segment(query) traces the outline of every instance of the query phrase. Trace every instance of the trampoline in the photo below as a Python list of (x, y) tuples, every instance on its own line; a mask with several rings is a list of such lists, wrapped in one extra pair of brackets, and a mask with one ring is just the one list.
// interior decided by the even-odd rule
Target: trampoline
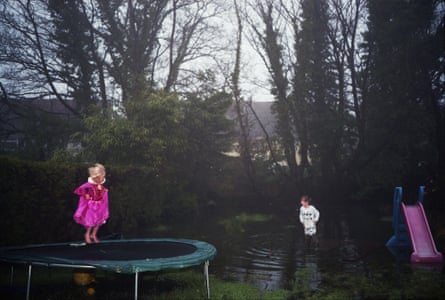
[[(209, 276), (208, 270), (209, 262), (217, 254), (214, 246), (203, 241), (183, 239), (131, 239), (129, 240), (117, 240), (101, 241), (100, 243), (84, 245), (76, 243), (66, 243), (46, 244), (0, 248), (0, 261), (12, 264), (24, 264), (28, 266), (28, 274), (26, 294), (26, 299), (29, 299), (31, 280), (32, 266), (62, 267), (71, 268), (96, 268), (120, 273), (135, 274), (135, 284), (134, 299), (138, 299), (138, 291), (139, 273), (144, 272), (157, 271), (169, 269), (180, 269), (203, 264), (208, 299), (210, 297)], [(13, 274), (11, 271), (11, 279)]]

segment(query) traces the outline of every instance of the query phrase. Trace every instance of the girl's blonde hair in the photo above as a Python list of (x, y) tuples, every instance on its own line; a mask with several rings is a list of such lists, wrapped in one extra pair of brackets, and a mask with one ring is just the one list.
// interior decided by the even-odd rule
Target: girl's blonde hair
[(97, 163), (96, 164), (88, 169), (90, 177), (95, 177), (99, 175), (103, 177), (105, 177), (106, 173), (105, 167), (101, 164)]

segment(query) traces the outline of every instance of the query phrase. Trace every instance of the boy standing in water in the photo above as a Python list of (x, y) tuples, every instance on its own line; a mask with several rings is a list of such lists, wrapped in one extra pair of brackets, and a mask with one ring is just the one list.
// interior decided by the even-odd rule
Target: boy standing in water
[(304, 226), (305, 242), (306, 247), (313, 245), (314, 246), (318, 246), (318, 241), (316, 235), (316, 223), (318, 222), (320, 214), (318, 210), (314, 206), (310, 205), (311, 198), (306, 195), (302, 196), (300, 201), (301, 205), (299, 216), (299, 219), (303, 226)]

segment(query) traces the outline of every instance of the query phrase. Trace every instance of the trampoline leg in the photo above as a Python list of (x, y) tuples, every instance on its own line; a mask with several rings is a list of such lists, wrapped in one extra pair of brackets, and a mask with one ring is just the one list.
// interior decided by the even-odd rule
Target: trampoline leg
[(30, 292), (31, 278), (32, 266), (30, 263), (28, 266), (28, 272), (27, 285), (26, 296), (26, 300), (29, 300)]
[(14, 270), (14, 265), (11, 265), (10, 280), (10, 285), (12, 288), (13, 284)]
[(135, 295), (134, 299), (137, 300), (138, 298), (138, 286), (139, 276), (139, 272), (135, 272), (135, 290), (134, 295)]
[(210, 299), (210, 294), (209, 277), (209, 270), (208, 272), (209, 265), (209, 261), (207, 260), (204, 264), (204, 270), (205, 280), (205, 284), (207, 291), (207, 298)]

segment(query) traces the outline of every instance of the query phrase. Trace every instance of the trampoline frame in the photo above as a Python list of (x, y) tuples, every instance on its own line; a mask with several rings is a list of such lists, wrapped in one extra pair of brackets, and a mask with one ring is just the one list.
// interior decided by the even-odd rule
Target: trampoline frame
[[(210, 299), (209, 262), (216, 254), (216, 249), (211, 245), (207, 243), (195, 240), (179, 239), (129, 239), (127, 240), (121, 240), (103, 241), (100, 243), (114, 243), (137, 242), (170, 242), (190, 244), (194, 246), (199, 250), (200, 248), (195, 244), (203, 245), (209, 249), (205, 249), (209, 252), (206, 256), (205, 259), (199, 260), (175, 267), (168, 266), (164, 268), (160, 268), (155, 270), (145, 270), (139, 271), (137, 267), (134, 272), (124, 272), (127, 273), (135, 273), (134, 286), (134, 299), (138, 300), (139, 280), (139, 273), (164, 270), (181, 269), (198, 265), (204, 264), (205, 287), (207, 294), (207, 298)], [(99, 266), (101, 265), (82, 264), (51, 262), (33, 261), (28, 258), (28, 259), (21, 260), (16, 258), (10, 259), (0, 256), (0, 261), (11, 264), (10, 284), (13, 285), (14, 265), (19, 264), (27, 265), (26, 300), (29, 300), (30, 296), (30, 292), (32, 275), (32, 266), (57, 267), (79, 269), (102, 269), (108, 271), (112, 270), (109, 268)], [(28, 248), (46, 246), (59, 246), (61, 245), (72, 246), (71, 242), (59, 244), (33, 245), (18, 247), (9, 247), (4, 249), (13, 249)], [(183, 255), (183, 257), (191, 256), (191, 254)], [(120, 271), (115, 269), (114, 272), (121, 273)], [(157, 259), (153, 259), (154, 262)]]

